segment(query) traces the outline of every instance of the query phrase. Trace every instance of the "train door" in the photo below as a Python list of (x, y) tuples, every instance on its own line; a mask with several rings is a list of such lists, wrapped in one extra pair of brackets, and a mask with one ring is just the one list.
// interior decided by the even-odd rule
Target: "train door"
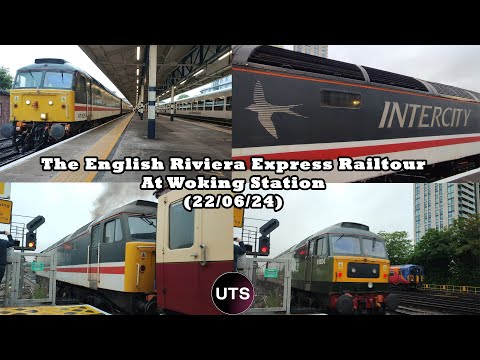
[[(232, 230), (233, 209), (194, 209), (188, 212), (183, 205), (183, 198), (192, 192), (186, 191), (171, 191), (159, 198), (157, 221), (156, 277), (157, 305), (161, 309), (187, 314), (221, 314), (212, 302), (211, 293), (212, 285), (221, 274), (233, 271), (233, 253)], [(210, 191), (209, 193), (225, 193), (225, 191)]]
[(93, 289), (97, 289), (98, 284), (100, 280), (99, 274), (100, 270), (100, 249), (102, 236), (102, 232), (103, 224), (97, 224), (92, 228), (91, 235), (91, 241), (88, 247), (88, 260), (87, 271), (88, 277), (89, 287)]
[(315, 240), (311, 240), (309, 241), (308, 250), (305, 267), (306, 271), (305, 282), (305, 290), (307, 291), (311, 291), (312, 273), (314, 268), (315, 254), (315, 248), (316, 238)]
[(87, 79), (87, 87), (86, 85), (87, 93), (87, 120), (92, 120), (92, 93), (91, 80), (89, 79)]
[(205, 256), (202, 252), (199, 229), (195, 227), (195, 222), (200, 223), (201, 210), (195, 209), (189, 212), (184, 209), (182, 200), (184, 193), (173, 191), (164, 196), (164, 201), (159, 201), (157, 219), (159, 223), (157, 230), (163, 234), (157, 235), (157, 270), (156, 274), (157, 304), (160, 308), (185, 313), (197, 303), (191, 299), (198, 299), (198, 268)]

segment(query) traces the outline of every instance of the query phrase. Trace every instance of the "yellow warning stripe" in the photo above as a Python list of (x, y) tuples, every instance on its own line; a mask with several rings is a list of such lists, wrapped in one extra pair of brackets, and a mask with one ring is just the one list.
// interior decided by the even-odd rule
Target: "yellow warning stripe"
[(120, 137), (133, 117), (133, 113), (120, 120), (119, 122), (114, 128), (107, 133), (77, 159), (81, 165), (80, 169), (77, 171), (62, 171), (50, 180), (52, 182), (92, 182), (98, 171), (86, 171), (83, 169), (85, 157), (97, 157), (101, 160), (106, 160)]
[(66, 305), (64, 306), (34, 306), (16, 307), (12, 307), (0, 308), (0, 315), (101, 315), (106, 314), (96, 308), (89, 305)]

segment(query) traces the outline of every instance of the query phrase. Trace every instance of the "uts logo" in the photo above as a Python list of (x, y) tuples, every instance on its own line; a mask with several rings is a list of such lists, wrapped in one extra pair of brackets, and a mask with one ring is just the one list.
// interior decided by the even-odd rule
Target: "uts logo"
[(249, 279), (241, 273), (233, 272), (229, 272), (222, 275), (216, 280), (212, 287), (211, 293), (213, 302), (220, 311), (226, 314), (239, 314), (247, 310), (253, 302), (254, 298), (254, 291), (253, 286)]
[(259, 121), (265, 129), (267, 131), (274, 137), (278, 139), (277, 131), (275, 125), (273, 124), (272, 117), (273, 113), (284, 113), (300, 117), (306, 118), (306, 117), (295, 112), (290, 109), (303, 104), (291, 105), (275, 105), (271, 104), (266, 100), (261, 82), (257, 80), (255, 86), (253, 100), (254, 100), (253, 104), (247, 107), (248, 110), (258, 113), (258, 117)]

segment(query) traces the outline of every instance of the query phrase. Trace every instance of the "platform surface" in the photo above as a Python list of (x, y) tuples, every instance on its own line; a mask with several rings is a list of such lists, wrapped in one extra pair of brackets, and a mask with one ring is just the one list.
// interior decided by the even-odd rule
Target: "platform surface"
[(10, 307), (0, 308), (0, 315), (107, 315), (109, 314), (90, 305), (61, 305), (59, 306), (32, 306), (14, 307)]
[[(195, 160), (201, 160), (207, 156), (215, 160), (231, 159), (231, 128), (213, 124), (176, 118), (172, 122), (168, 117), (160, 115), (156, 117), (156, 139), (147, 139), (148, 119), (140, 120), (138, 115), (131, 113), (93, 129), (21, 159), (13, 163), (0, 167), (0, 178), (5, 182), (136, 182), (141, 182), (143, 175), (165, 176), (169, 174), (193, 176), (202, 174), (215, 175), (219, 177), (230, 177), (231, 173), (217, 172), (196, 172), (192, 171), (178, 172), (170, 172), (168, 168), (170, 156), (190, 157)], [(137, 157), (141, 160), (148, 160), (152, 157), (157, 157), (165, 163), (166, 171), (126, 171), (121, 174), (114, 174), (109, 171), (83, 171), (84, 157), (96, 156), (102, 160), (122, 160), (126, 157)], [(77, 160), (82, 167), (77, 171), (43, 171), (40, 161), (40, 157), (60, 157), (64, 160)]]

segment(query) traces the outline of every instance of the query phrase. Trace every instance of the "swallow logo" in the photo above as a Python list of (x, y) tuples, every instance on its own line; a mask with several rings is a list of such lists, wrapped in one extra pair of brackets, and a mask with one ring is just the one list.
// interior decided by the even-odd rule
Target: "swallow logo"
[(301, 117), (306, 118), (306, 116), (301, 115), (293, 111), (292, 112), (292, 108), (303, 104), (293, 105), (274, 105), (269, 103), (266, 99), (264, 93), (263, 87), (260, 81), (256, 81), (254, 92), (253, 100), (254, 100), (253, 104), (247, 107), (248, 110), (253, 111), (258, 113), (258, 117), (260, 122), (265, 129), (267, 131), (274, 137), (278, 139), (277, 131), (275, 125), (273, 124), (272, 117), (273, 113), (284, 113)]

